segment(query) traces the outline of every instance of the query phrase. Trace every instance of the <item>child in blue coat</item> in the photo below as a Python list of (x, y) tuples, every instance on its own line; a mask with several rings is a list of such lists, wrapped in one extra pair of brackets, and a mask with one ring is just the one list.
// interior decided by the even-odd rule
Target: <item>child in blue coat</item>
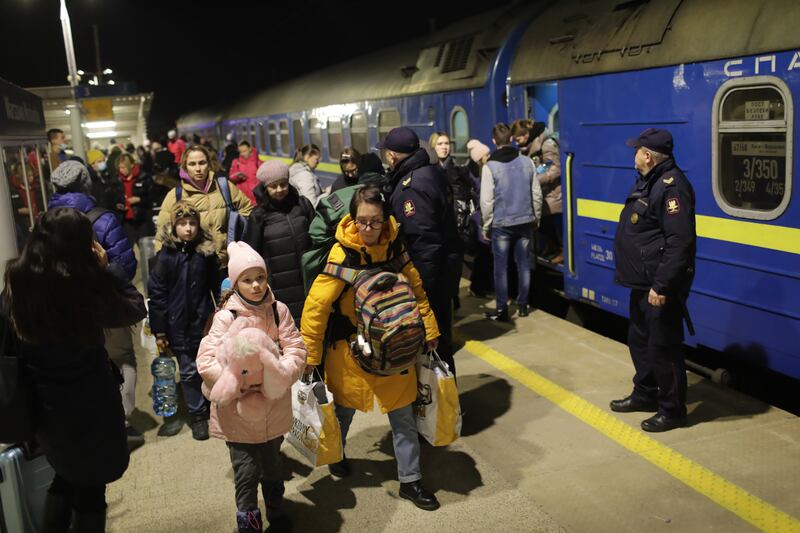
[[(197, 371), (195, 360), (206, 322), (213, 313), (219, 296), (219, 265), (215, 247), (210, 236), (201, 226), (199, 213), (188, 202), (182, 201), (172, 206), (170, 222), (162, 228), (161, 240), (163, 244), (148, 281), (148, 294), (150, 298), (149, 315), (150, 326), (160, 351), (168, 348), (177, 356), (183, 394), (191, 419), (192, 437), (197, 440), (208, 440), (208, 405), (201, 391), (202, 381)], [(171, 436), (177, 434), (182, 426), (182, 421), (175, 415), (168, 418), (158, 432), (159, 436)]]

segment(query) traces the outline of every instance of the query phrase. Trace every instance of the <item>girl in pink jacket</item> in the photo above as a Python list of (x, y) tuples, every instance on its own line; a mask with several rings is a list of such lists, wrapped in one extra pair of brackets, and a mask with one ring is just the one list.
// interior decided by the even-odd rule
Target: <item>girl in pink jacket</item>
[(233, 467), (237, 509), (237, 525), (240, 532), (262, 532), (263, 526), (258, 504), (258, 484), (262, 487), (268, 521), (289, 521), (282, 513), (283, 475), (279, 450), (283, 435), (289, 431), (292, 423), (290, 392), (291, 384), (301, 376), (304, 370), (307, 353), (306, 347), (286, 305), (275, 300), (267, 281), (267, 269), (263, 258), (244, 242), (232, 242), (228, 247), (230, 279), (234, 288), (215, 315), (210, 331), (201, 342), (197, 358), (197, 368), (204, 382), (203, 392), (211, 401), (210, 435), (227, 441)]

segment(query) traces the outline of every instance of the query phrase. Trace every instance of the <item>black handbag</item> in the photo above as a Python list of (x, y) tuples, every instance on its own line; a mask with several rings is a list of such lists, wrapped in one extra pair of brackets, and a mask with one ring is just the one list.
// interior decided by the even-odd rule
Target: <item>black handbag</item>
[(0, 443), (20, 443), (29, 442), (34, 439), (35, 427), (33, 416), (33, 389), (26, 374), (24, 361), (19, 358), (19, 342), (8, 319), (0, 315), (0, 326), (2, 330), (2, 344), (0, 344)]

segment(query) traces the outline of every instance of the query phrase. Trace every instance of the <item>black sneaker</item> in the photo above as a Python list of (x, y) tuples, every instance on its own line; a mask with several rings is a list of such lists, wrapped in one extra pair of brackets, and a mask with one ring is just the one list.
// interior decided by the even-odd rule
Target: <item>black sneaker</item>
[(180, 432), (182, 428), (184, 423), (182, 419), (177, 415), (172, 416), (164, 418), (164, 424), (158, 429), (157, 436), (168, 437), (176, 435)]
[(350, 466), (348, 461), (345, 456), (342, 461), (328, 465), (331, 475), (341, 478), (349, 476), (351, 472)]
[(521, 317), (525, 317), (529, 316), (530, 310), (529, 311), (529, 306), (527, 304), (523, 304), (518, 306), (518, 316)]
[(209, 440), (209, 435), (208, 420), (204, 417), (194, 417), (190, 424), (193, 439), (200, 441)]
[(499, 311), (495, 310), (486, 312), (485, 317), (491, 320), (501, 322), (510, 322), (509, 314), (507, 309)]

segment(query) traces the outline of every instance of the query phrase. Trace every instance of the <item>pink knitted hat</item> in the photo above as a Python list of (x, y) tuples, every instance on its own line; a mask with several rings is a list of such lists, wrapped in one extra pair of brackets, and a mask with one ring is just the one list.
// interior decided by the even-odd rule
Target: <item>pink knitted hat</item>
[(491, 153), (490, 148), (476, 139), (471, 139), (467, 144), (467, 146), (470, 158), (477, 164), (482, 158)]
[(257, 171), (257, 179), (266, 186), (282, 180), (289, 180), (289, 169), (287, 165), (281, 161), (277, 160), (268, 160), (259, 167)]
[(246, 242), (238, 241), (229, 243), (227, 250), (229, 258), (228, 267), (229, 278), (234, 288), (238, 279), (244, 271), (250, 268), (255, 267), (262, 268), (267, 274), (268, 272), (264, 259), (251, 247)]

